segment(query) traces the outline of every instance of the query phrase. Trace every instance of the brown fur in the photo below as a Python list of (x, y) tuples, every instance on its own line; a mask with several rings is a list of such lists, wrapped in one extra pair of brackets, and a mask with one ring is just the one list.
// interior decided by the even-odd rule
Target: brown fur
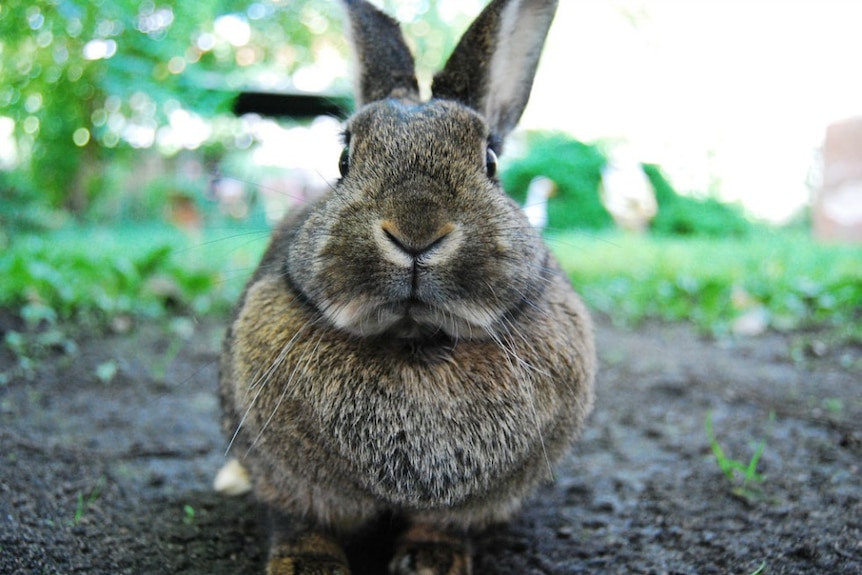
[[(231, 439), (231, 452), (250, 469), (255, 495), (284, 518), (275, 529), (269, 569), (272, 573), (348, 573), (334, 541), (383, 513), (395, 513), (412, 523), (391, 565), (392, 573), (470, 573), (469, 548), (459, 534), (508, 519), (573, 442), (591, 408), (595, 361), (591, 325), (587, 311), (541, 240), (521, 212), (486, 172), (486, 148), (494, 138), (505, 136), (475, 110), (451, 100), (380, 99), (375, 96), (347, 122), (349, 169), (330, 194), (282, 222), (237, 308), (225, 342), (220, 371), (225, 431)], [(362, 2), (350, 1), (347, 10), (361, 13), (360, 22), (380, 20), (389, 31), (392, 23)], [(488, 11), (498, 20), (507, 0), (495, 0)], [(400, 95), (412, 90), (408, 81), (385, 89)], [(362, 26), (354, 21), (354, 35), (363, 35)], [(412, 76), (402, 69), (395, 77)]]

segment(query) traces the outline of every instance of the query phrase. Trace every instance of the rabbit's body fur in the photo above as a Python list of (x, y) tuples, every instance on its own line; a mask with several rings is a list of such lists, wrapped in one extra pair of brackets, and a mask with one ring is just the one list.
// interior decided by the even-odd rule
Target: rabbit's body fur
[(505, 519), (537, 481), (549, 475), (549, 467), (569, 445), (575, 430), (580, 428), (592, 398), (581, 389), (589, 368), (581, 358), (590, 356), (587, 316), (580, 304), (568, 296), (568, 287), (557, 270), (551, 267), (543, 300), (519, 310), (513, 321), (525, 321), (556, 336), (551, 340), (532, 340), (523, 334), (511, 333), (504, 340), (452, 341), (445, 337), (421, 344), (379, 337), (359, 337), (330, 328), (278, 272), (264, 275), (252, 284), (233, 327), (223, 365), (227, 378), (223, 393), (230, 406), (224, 428), (232, 433), (240, 428), (233, 452), (246, 456), (260, 497), (275, 506), (337, 526), (350, 526), (392, 509), (435, 522), (465, 528)]
[[(521, 87), (514, 109), (494, 112), (447, 97), (419, 103), (411, 70), (391, 71), (394, 84), (383, 86), (367, 73), (360, 80), (359, 111), (347, 121), (343, 177), (322, 199), (288, 216), (276, 229), (269, 247), (241, 299), (226, 338), (220, 367), (225, 432), (231, 437), (231, 449), (250, 471), (254, 493), (283, 519), (276, 527), (268, 570), (272, 573), (346, 573), (348, 568), (333, 538), (390, 512), (412, 524), (390, 568), (395, 573), (470, 573), (469, 555), (462, 541), (452, 535), (507, 519), (570, 446), (591, 408), (595, 356), (589, 315), (548, 250), (517, 205), (502, 192), (493, 174), (493, 149), (517, 119), (527, 98)], [(347, 0), (356, 36), (377, 37), (393, 34), (393, 22), (362, 1)], [(495, 0), (464, 38), (510, 28), (494, 22), (519, 1)], [(553, 0), (521, 0), (528, 14), (548, 25), (551, 17), (529, 3), (553, 7)], [(458, 92), (460, 67), (435, 79), (446, 90)], [(422, 548), (427, 545), (448, 546), (450, 561)], [(359, 39), (360, 60), (379, 42)], [(534, 69), (515, 79), (529, 86)], [(407, 57), (400, 53), (392, 61), (401, 66)], [(399, 34), (394, 48), (405, 50)]]

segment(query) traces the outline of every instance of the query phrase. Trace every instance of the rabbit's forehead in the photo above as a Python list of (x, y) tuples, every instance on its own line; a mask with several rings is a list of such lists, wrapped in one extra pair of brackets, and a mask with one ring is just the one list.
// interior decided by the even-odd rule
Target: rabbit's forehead
[(364, 107), (352, 117), (348, 124), (347, 129), (352, 141), (364, 141), (372, 146), (374, 142), (387, 146), (394, 146), (437, 143), (449, 143), (461, 146), (485, 142), (488, 137), (488, 128), (480, 115), (471, 109), (457, 103), (445, 100), (432, 100), (426, 103), (413, 103), (390, 99), (372, 103)]

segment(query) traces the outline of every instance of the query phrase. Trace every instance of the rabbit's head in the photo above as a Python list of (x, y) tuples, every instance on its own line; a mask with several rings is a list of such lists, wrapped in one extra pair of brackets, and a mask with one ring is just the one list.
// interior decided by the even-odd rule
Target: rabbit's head
[(347, 121), (339, 166), (342, 176), (330, 193), (309, 210), (289, 240), (285, 272), (296, 288), (334, 326), (360, 336), (389, 335), (401, 338), (483, 339), (512, 328), (505, 324), (541, 290), (548, 252), (522, 212), (501, 188), (495, 171), (502, 140), (516, 124), (526, 104), (544, 39), (556, 8), (555, 0), (494, 0), (467, 31), (442, 71), (435, 76), (430, 101), (421, 102), (412, 58), (396, 22), (363, 0), (345, 0), (358, 68), (355, 114)]

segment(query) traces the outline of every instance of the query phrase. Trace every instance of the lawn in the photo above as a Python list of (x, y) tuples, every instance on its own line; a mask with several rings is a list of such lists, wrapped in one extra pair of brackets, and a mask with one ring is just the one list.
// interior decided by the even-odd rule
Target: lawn
[(830, 327), (852, 330), (861, 335), (855, 325), (862, 313), (862, 250), (858, 247), (814, 243), (804, 232), (763, 230), (753, 232), (744, 238), (662, 238), (615, 235), (593, 236), (566, 234), (549, 239), (565, 269), (593, 309), (605, 313), (618, 322), (634, 324), (645, 319), (659, 319), (669, 321), (690, 321), (715, 335), (724, 335), (744, 317), (758, 317), (765, 327), (781, 330)]
[[(862, 329), (856, 327), (862, 317), (862, 250), (858, 247), (814, 243), (802, 232), (759, 230), (742, 239), (691, 239), (636, 236), (617, 233), (571, 233), (551, 235), (548, 240), (574, 284), (594, 311), (605, 314), (618, 324), (635, 325), (644, 320), (689, 321), (711, 335), (722, 336), (733, 331), (741, 318), (755, 318), (764, 329), (795, 330), (816, 327), (835, 328), (862, 342)], [(266, 245), (268, 232), (261, 227), (250, 228), (235, 224), (190, 234), (160, 223), (134, 223), (112, 227), (67, 227), (41, 234), (23, 234), (13, 238), (0, 256), (0, 307), (16, 310), (31, 327), (42, 322), (70, 321), (106, 322), (119, 315), (155, 317), (182, 314), (193, 316), (228, 311)]]

